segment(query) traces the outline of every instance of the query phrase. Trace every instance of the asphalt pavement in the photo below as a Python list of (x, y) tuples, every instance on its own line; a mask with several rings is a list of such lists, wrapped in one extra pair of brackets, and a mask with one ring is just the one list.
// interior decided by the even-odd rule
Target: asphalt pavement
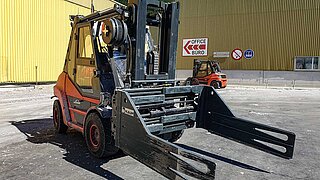
[[(290, 160), (283, 159), (209, 133), (200, 129), (188, 129), (177, 143), (185, 148), (205, 155), (217, 164), (216, 179), (254, 180), (271, 179), (319, 179), (320, 175), (320, 110), (320, 89), (309, 89), (297, 90), (281, 88), (264, 89), (251, 87), (230, 87), (218, 91), (225, 101), (237, 116), (243, 118), (292, 131), (296, 134), (296, 140), (294, 158)], [(52, 85), (45, 85), (35, 87), (0, 87), (0, 179), (107, 179), (165, 179), (165, 178), (132, 158), (121, 153), (107, 159), (96, 159), (89, 154), (82, 134), (71, 130), (65, 135), (55, 134), (52, 121)]]

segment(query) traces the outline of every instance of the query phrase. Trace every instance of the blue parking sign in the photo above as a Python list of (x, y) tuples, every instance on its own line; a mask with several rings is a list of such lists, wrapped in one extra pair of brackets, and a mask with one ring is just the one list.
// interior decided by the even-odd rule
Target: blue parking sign
[(252, 59), (254, 56), (254, 51), (251, 49), (247, 49), (246, 51), (245, 49), (244, 56), (246, 59)]

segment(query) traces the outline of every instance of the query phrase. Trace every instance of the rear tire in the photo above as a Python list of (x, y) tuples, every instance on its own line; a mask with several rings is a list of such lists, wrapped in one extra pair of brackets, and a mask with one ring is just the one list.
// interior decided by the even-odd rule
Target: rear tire
[(184, 130), (180, 130), (182, 131), (177, 131), (172, 133), (171, 136), (171, 138), (167, 141), (171, 142), (175, 142), (180, 139), (184, 132)]
[(187, 79), (184, 84), (185, 85), (189, 84), (190, 85), (199, 85), (200, 84), (198, 80), (198, 79), (191, 77), (187, 78)]
[(209, 84), (216, 89), (220, 89), (221, 87), (220, 82), (218, 81), (213, 81)]
[(101, 158), (113, 155), (117, 153), (119, 149), (114, 146), (114, 141), (111, 134), (111, 123), (109, 119), (104, 119), (100, 117), (97, 113), (92, 113), (88, 115), (85, 125), (85, 132), (84, 130), (85, 139), (88, 149), (92, 155), (98, 158)]
[(64, 124), (63, 119), (61, 107), (59, 101), (60, 100), (55, 100), (53, 106), (53, 121), (56, 132), (60, 134), (65, 134), (68, 128), (68, 126)]

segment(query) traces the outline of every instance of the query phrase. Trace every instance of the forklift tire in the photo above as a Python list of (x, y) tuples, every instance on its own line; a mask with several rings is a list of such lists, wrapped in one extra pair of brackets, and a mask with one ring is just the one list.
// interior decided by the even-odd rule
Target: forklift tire
[(199, 85), (200, 84), (198, 80), (198, 79), (191, 77), (187, 78), (187, 79), (184, 84), (185, 85), (189, 84), (190, 85)]
[(172, 133), (172, 135), (171, 139), (167, 140), (172, 143), (178, 141), (176, 140), (180, 139), (184, 132), (184, 130), (180, 130), (182, 131), (177, 131)]
[(209, 84), (216, 89), (220, 89), (221, 87), (220, 82), (218, 81), (213, 81)]
[(53, 121), (56, 132), (60, 134), (65, 134), (68, 128), (68, 126), (64, 124), (63, 119), (61, 107), (59, 101), (60, 100), (55, 100), (53, 106)]
[(112, 140), (111, 129), (111, 121), (107, 119), (103, 119), (96, 113), (92, 113), (88, 115), (85, 125), (84, 136), (85, 134), (85, 140), (89, 150), (92, 155), (98, 158), (102, 158), (116, 154), (119, 150), (119, 149), (114, 146), (114, 141)]

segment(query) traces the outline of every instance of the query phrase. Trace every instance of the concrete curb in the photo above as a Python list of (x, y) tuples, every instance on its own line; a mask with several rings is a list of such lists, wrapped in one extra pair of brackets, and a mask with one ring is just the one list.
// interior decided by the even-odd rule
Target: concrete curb
[(266, 86), (260, 85), (262, 86), (256, 85), (242, 85), (232, 84), (228, 84), (227, 88), (242, 89), (248, 88), (249, 89), (271, 89), (288, 90), (320, 90), (320, 88), (312, 87), (296, 87), (292, 88), (294, 87), (277, 86)]
[(49, 87), (51, 87), (55, 84), (38, 85), (29, 85), (23, 84), (25, 85), (0, 85), (0, 92), (18, 91), (28, 90), (41, 89)]

